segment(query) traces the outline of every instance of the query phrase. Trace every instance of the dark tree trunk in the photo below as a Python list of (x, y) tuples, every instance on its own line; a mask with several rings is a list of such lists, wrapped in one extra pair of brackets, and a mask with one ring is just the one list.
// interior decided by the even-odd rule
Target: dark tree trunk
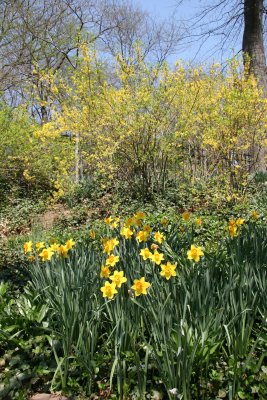
[(258, 79), (259, 83), (262, 87), (265, 95), (267, 95), (267, 78), (266, 61), (264, 48), (263, 33), (263, 0), (244, 0), (244, 28), (242, 48), (243, 52), (249, 56), (251, 61), (251, 72), (253, 72)]
[[(265, 97), (267, 96), (267, 73), (265, 53), (264, 47), (263, 32), (263, 0), (244, 0), (244, 28), (242, 48), (244, 54), (248, 55), (250, 59), (250, 71), (257, 77), (259, 85), (261, 86)], [(251, 149), (253, 160), (257, 162), (258, 168), (255, 168), (263, 171), (266, 170), (265, 155), (266, 157), (266, 147), (262, 148), (256, 146)]]

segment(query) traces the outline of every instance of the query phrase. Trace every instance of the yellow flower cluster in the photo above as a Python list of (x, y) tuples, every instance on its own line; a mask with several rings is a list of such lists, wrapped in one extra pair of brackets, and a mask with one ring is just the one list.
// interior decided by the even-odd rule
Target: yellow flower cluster
[(157, 245), (153, 244), (152, 245), (151, 247), (153, 251), (154, 249), (154, 253), (151, 252), (148, 247), (141, 249), (140, 253), (139, 253), (143, 258), (143, 260), (149, 260), (149, 259), (157, 265), (159, 265), (161, 269), (160, 275), (164, 277), (168, 280), (172, 277), (176, 277), (176, 264), (172, 264), (169, 262), (166, 263), (166, 265), (161, 263), (164, 259), (164, 254), (157, 251)]
[[(127, 282), (127, 279), (124, 275), (124, 271), (115, 270), (111, 276), (110, 267), (114, 267), (119, 261), (119, 256), (111, 253), (116, 247), (120, 243), (116, 237), (111, 239), (105, 239), (103, 243), (103, 252), (108, 254), (108, 256), (105, 262), (105, 265), (102, 265), (100, 274), (101, 278), (107, 278), (112, 282), (105, 281), (104, 285), (100, 288), (104, 298), (113, 299), (114, 295), (118, 293), (117, 289), (121, 288), (122, 284)], [(150, 283), (146, 282), (144, 276), (139, 280), (134, 280), (134, 284), (131, 288), (135, 291), (135, 295), (138, 296), (142, 294), (147, 294), (147, 288), (150, 287)], [(128, 239), (133, 235), (133, 231), (129, 230), (131, 229), (125, 225), (121, 231), (121, 235)], [(145, 215), (140, 213), (138, 216), (139, 218)]]
[[(67, 259), (69, 250), (71, 250), (75, 244), (75, 243), (72, 238), (68, 240), (67, 240), (65, 244), (59, 244), (53, 241), (51, 241), (50, 246), (46, 246), (44, 242), (37, 242), (35, 245), (36, 254), (40, 257), (43, 262), (48, 261), (50, 261), (53, 255), (57, 254), (62, 256)], [(32, 241), (29, 241), (24, 243), (23, 249), (25, 254), (32, 253), (33, 251), (33, 245)], [(33, 261), (35, 258), (33, 254), (30, 254), (29, 258), (28, 256), (29, 261)], [(38, 251), (43, 250), (40, 252)]]
[(226, 230), (229, 234), (231, 238), (236, 237), (238, 234), (238, 230), (240, 226), (244, 224), (245, 220), (241, 218), (236, 219), (238, 220), (230, 220), (226, 229)]
[[(124, 271), (116, 265), (121, 261), (118, 249), (121, 240), (124, 247), (126, 240), (136, 239), (134, 245), (144, 243), (143, 248), (141, 248), (139, 254), (144, 261), (149, 261), (155, 265), (160, 267), (159, 275), (168, 281), (172, 278), (177, 276), (177, 265), (165, 259), (168, 258), (164, 252), (164, 248), (168, 250), (165, 234), (157, 230), (151, 234), (152, 230), (151, 226), (145, 223), (145, 214), (141, 210), (120, 224), (120, 217), (114, 217), (110, 216), (104, 219), (108, 232), (119, 227), (116, 231), (118, 235), (117, 237), (106, 237), (102, 238), (102, 248), (105, 260), (100, 270), (100, 277), (105, 279), (103, 285), (100, 289), (104, 298), (111, 300), (116, 295), (123, 284), (127, 282), (127, 278)], [(32, 261), (40, 257), (42, 261), (50, 261), (54, 255), (60, 255), (67, 259), (69, 251), (76, 245), (72, 238), (61, 244), (51, 240), (49, 247), (42, 241), (38, 242), (34, 245), (32, 241), (24, 242), (24, 254), (30, 254), (28, 258)], [(152, 285), (145, 280), (145, 276), (134, 280), (133, 284), (128, 287), (134, 291), (135, 296), (146, 295), (147, 290)], [(192, 244), (187, 252), (187, 258), (197, 264), (202, 258), (204, 253), (202, 248)], [(238, 231), (246, 219), (240, 218), (230, 220), (226, 229), (231, 238), (237, 236)], [(185, 222), (189, 221), (192, 215), (190, 212), (186, 211), (181, 216)], [(161, 225), (166, 227), (169, 222), (165, 217), (160, 220)], [(95, 241), (96, 236), (96, 232), (92, 230), (89, 233), (89, 237)], [(260, 217), (255, 210), (250, 216), (255, 220)], [(199, 227), (202, 223), (201, 218), (197, 217), (194, 222)], [(148, 245), (149, 241), (153, 241), (154, 243)], [(187, 229), (184, 223), (182, 228)]]
[(117, 228), (119, 224), (120, 218), (121, 217), (115, 217), (109, 216), (104, 219), (104, 223), (108, 225), (113, 229)]

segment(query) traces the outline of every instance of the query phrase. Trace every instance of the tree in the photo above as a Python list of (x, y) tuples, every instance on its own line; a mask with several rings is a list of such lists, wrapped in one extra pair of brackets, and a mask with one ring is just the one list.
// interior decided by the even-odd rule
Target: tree
[(244, 27), (242, 47), (243, 52), (249, 56), (251, 61), (251, 71), (258, 77), (260, 85), (261, 85), (264, 91), (265, 95), (267, 94), (267, 73), (265, 53), (264, 47), (263, 28), (263, 24), (264, 0), (244, 0)]
[(136, 44), (142, 44), (142, 54), (144, 58), (149, 58), (157, 62), (162, 63), (168, 55), (173, 53), (176, 49), (182, 35), (173, 18), (159, 22), (154, 19), (145, 11), (129, 0), (101, 0), (99, 8), (99, 12), (102, 16), (101, 22), (103, 27), (114, 27), (110, 30), (103, 30), (103, 34), (100, 38), (102, 51), (106, 52), (115, 57), (120, 53), (124, 60), (129, 60), (134, 54)]
[[(233, 46), (237, 39), (242, 37), (242, 50), (244, 55), (248, 55), (251, 61), (251, 70), (256, 76), (266, 95), (267, 92), (266, 62), (264, 44), (264, 24), (263, 17), (267, 12), (265, 0), (218, 0), (214, 1), (209, 1), (198, 14), (194, 16), (194, 31), (189, 33), (187, 37), (194, 40), (206, 40), (214, 35), (220, 38), (220, 49), (225, 52), (226, 47)], [(185, 1), (182, 0), (177, 3), (180, 4)]]
[(128, 60), (137, 41), (142, 41), (144, 54), (161, 62), (174, 50), (179, 38), (177, 29), (174, 24), (170, 25), (158, 23), (150, 18), (140, 7), (132, 4), (130, 0), (0, 0), (0, 92), (4, 93), (9, 105), (16, 106), (23, 102), (31, 101), (31, 114), (39, 121), (45, 124), (51, 117), (51, 113), (49, 101), (49, 87), (43, 77), (48, 70), (56, 73), (59, 69), (65, 73), (71, 73), (69, 67), (76, 69), (79, 56), (80, 42), (95, 43), (110, 64), (119, 52)]

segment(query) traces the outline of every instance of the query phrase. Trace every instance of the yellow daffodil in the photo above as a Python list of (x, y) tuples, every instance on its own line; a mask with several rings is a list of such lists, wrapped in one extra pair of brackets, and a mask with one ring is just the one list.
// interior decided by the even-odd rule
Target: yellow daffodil
[(59, 253), (65, 258), (69, 257), (68, 256), (68, 252), (69, 250), (66, 245), (60, 245), (58, 249)]
[(40, 242), (36, 243), (36, 250), (38, 251), (43, 248), (45, 247), (45, 246), (44, 242)]
[(236, 225), (229, 225), (227, 231), (228, 229), (231, 238), (236, 237), (238, 235), (237, 230), (238, 229)]
[(136, 297), (137, 296), (140, 296), (142, 294), (146, 295), (147, 293), (147, 289), (152, 285), (148, 282), (146, 282), (144, 277), (142, 277), (142, 278), (138, 280), (139, 279), (134, 280), (134, 286), (133, 284), (132, 288), (135, 292)]
[(160, 265), (161, 261), (164, 260), (164, 254), (162, 253), (158, 253), (158, 251), (154, 251), (154, 252), (150, 257), (150, 258), (155, 264)]
[(185, 211), (185, 212), (181, 214), (183, 215), (181, 215), (184, 221), (188, 222), (190, 218), (190, 214), (191, 215), (189, 212)]
[(146, 260), (150, 258), (151, 258), (152, 254), (149, 249), (150, 248), (145, 248), (141, 250), (139, 254), (143, 257), (144, 260)]
[(143, 222), (142, 221), (141, 219), (135, 219), (135, 225), (139, 227), (141, 227)]
[(143, 231), (150, 233), (152, 230), (152, 228), (148, 225), (144, 225), (143, 227)]
[(106, 296), (108, 299), (112, 299), (116, 293), (118, 293), (116, 289), (116, 285), (115, 283), (111, 283), (107, 281), (106, 281), (103, 287), (100, 289), (103, 294), (104, 299)]
[(114, 256), (116, 255), (113, 254), (109, 255), (109, 256), (106, 261), (106, 265), (109, 266), (107, 265), (111, 266), (115, 266), (115, 265), (119, 260), (119, 256)]
[(101, 268), (100, 276), (103, 278), (108, 278), (110, 274), (110, 270), (108, 266), (102, 265)]
[(39, 255), (42, 259), (42, 261), (50, 261), (54, 253), (51, 249), (52, 248), (44, 248), (40, 254)]
[(139, 210), (136, 214), (135, 212), (134, 218), (138, 220), (144, 219), (145, 217), (145, 216), (144, 212), (140, 211)]
[(127, 218), (125, 222), (125, 226), (128, 227), (133, 226), (135, 223), (135, 218), (133, 217), (129, 217), (131, 218)]
[(151, 246), (151, 248), (153, 251), (157, 250), (159, 246), (157, 244), (153, 243)]
[(161, 244), (162, 243), (164, 239), (164, 235), (158, 231), (154, 234), (154, 240), (159, 243)]
[(256, 220), (259, 219), (259, 215), (256, 210), (253, 210), (251, 214), (251, 217)]
[(139, 243), (147, 241), (148, 235), (149, 237), (149, 233), (146, 231), (139, 231), (136, 236), (136, 238)]
[(195, 223), (196, 221), (196, 225), (200, 226), (202, 224), (202, 220), (199, 216), (197, 219), (196, 217)]
[(24, 253), (26, 254), (32, 251), (32, 241), (27, 241), (29, 242), (25, 242), (23, 247), (24, 249)]
[(168, 261), (166, 265), (160, 264), (161, 270), (160, 275), (164, 277), (168, 280), (172, 277), (175, 277), (176, 275), (176, 270), (175, 272), (176, 266), (177, 265), (169, 263)]
[(94, 240), (96, 237), (96, 232), (94, 230), (90, 230), (89, 233), (89, 237)]
[(167, 218), (165, 217), (163, 217), (160, 221), (161, 225), (166, 227), (167, 226), (169, 222)]
[(187, 256), (189, 260), (192, 260), (199, 263), (200, 257), (204, 256), (204, 254), (201, 247), (196, 247), (195, 245), (191, 245), (190, 251), (189, 249), (187, 252)]
[(122, 283), (125, 283), (127, 280), (126, 276), (125, 278), (124, 276), (124, 272), (122, 271), (117, 271), (117, 270), (108, 278), (114, 283), (115, 283), (118, 288), (121, 288)]
[(238, 218), (236, 221), (236, 225), (238, 226), (242, 226), (240, 225), (244, 224), (245, 220), (246, 219)]
[(111, 216), (110, 217), (106, 217), (104, 220), (104, 223), (108, 225), (112, 223), (113, 219)]
[(108, 254), (109, 255), (119, 243), (118, 239), (116, 238), (112, 238), (114, 239), (106, 240), (104, 243), (104, 248), (103, 252)]
[(28, 257), (28, 260), (31, 262), (35, 260), (35, 257), (36, 256), (32, 255)]
[(60, 245), (56, 243), (52, 243), (54, 244), (51, 244), (50, 249), (55, 252), (59, 250)]
[(129, 227), (125, 226), (121, 229), (121, 232), (120, 232), (123, 237), (125, 237), (125, 239), (131, 239), (131, 238), (133, 234), (133, 232)]
[(68, 240), (67, 240), (65, 244), (68, 250), (72, 249), (75, 244), (75, 243), (72, 238)]

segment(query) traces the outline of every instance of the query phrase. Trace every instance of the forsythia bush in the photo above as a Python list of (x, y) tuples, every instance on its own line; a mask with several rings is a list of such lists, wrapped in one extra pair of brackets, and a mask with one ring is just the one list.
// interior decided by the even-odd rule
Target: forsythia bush
[(152, 66), (144, 62), (138, 48), (136, 62), (126, 62), (118, 55), (116, 70), (109, 74), (94, 52), (83, 47), (83, 56), (79, 61), (78, 68), (68, 77), (47, 74), (46, 81), (50, 86), (53, 119), (36, 131), (36, 136), (45, 143), (51, 143), (65, 137), (73, 146), (67, 156), (62, 154), (58, 177), (60, 184), (69, 184), (69, 180), (79, 182), (84, 178), (101, 177), (110, 180), (114, 178), (133, 181), (145, 197), (149, 192), (164, 190), (167, 182), (183, 178), (194, 180), (218, 177), (219, 181), (234, 187), (245, 184), (249, 173), (256, 169), (261, 148), (266, 144), (265, 134), (267, 119), (267, 105), (254, 77), (247, 74), (237, 59), (229, 61), (227, 68), (222, 72), (220, 64), (216, 64), (206, 69), (202, 67), (190, 68), (177, 63), (173, 71), (166, 65)]
[(47, 73), (41, 77), (50, 94), (47, 104), (51, 109), (52, 120), (40, 126), (30, 120), (25, 109), (12, 111), (5, 107), (0, 109), (1, 133), (1, 178), (6, 184), (11, 178), (24, 188), (39, 187), (55, 188), (54, 196), (62, 196), (65, 190), (85, 179), (101, 179), (112, 184), (112, 180), (131, 182), (144, 197), (155, 191), (163, 191), (170, 182), (176, 183), (182, 180), (197, 181), (213, 180), (232, 190), (246, 185), (249, 174), (256, 170), (258, 162), (262, 164), (261, 151), (266, 145), (267, 106), (254, 77), (248, 74), (236, 59), (230, 61), (222, 73), (219, 63), (208, 68), (200, 67), (193, 68), (177, 63), (173, 71), (166, 65), (152, 66), (144, 62), (139, 48), (134, 62), (126, 62), (118, 55), (115, 71), (109, 74), (94, 52), (83, 46), (77, 69), (63, 76)]
[(0, 105), (0, 132), (1, 136), (0, 153), (0, 184), (1, 182), (0, 197), (4, 201), (6, 196), (12, 197), (14, 191), (14, 196), (21, 197), (34, 194), (36, 191), (41, 192), (52, 191), (54, 186), (61, 185), (57, 179), (59, 169), (61, 178), (63, 178), (63, 170), (62, 165), (67, 159), (72, 147), (71, 143), (63, 142), (61, 138), (56, 138), (52, 141), (48, 141), (35, 135), (36, 124), (31, 121), (25, 108), (21, 107), (14, 110), (4, 105)]

